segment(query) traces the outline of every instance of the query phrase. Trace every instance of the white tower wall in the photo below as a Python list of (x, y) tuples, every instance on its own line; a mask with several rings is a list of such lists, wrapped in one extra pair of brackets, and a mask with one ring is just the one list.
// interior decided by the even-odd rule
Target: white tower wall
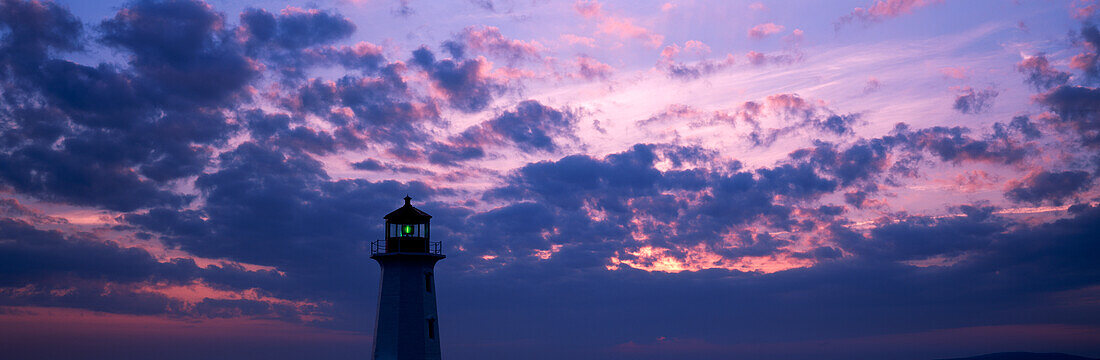
[(373, 352), (373, 360), (437, 360), (441, 358), (436, 301), (434, 264), (445, 256), (429, 253), (379, 253), (372, 256), (381, 266), (381, 282)]

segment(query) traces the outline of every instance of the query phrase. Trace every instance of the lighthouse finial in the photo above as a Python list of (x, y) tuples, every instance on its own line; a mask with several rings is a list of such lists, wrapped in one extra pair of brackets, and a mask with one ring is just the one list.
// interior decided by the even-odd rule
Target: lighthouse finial
[(407, 194), (405, 198), (404, 196), (405, 205), (411, 205), (411, 200), (412, 198)]

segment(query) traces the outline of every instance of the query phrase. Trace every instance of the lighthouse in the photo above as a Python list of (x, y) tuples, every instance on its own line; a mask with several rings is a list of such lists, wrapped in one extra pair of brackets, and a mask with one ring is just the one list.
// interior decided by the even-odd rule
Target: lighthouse
[(411, 197), (405, 196), (404, 205), (385, 216), (385, 238), (371, 243), (372, 257), (381, 265), (381, 280), (373, 350), (373, 360), (400, 360), (441, 359), (440, 338), (437, 313), (434, 268), (436, 262), (444, 258), (441, 252), (441, 243), (430, 241), (430, 215), (412, 206)]

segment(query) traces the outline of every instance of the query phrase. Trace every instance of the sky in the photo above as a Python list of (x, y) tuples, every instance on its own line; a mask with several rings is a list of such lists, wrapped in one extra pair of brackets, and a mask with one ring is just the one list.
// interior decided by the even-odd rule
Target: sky
[(0, 0), (0, 344), (9, 359), (241, 359), (359, 359), (371, 352), (380, 268), (370, 257), (370, 242), (383, 237), (383, 217), (411, 195), (414, 205), (433, 216), (431, 235), (447, 257), (436, 266), (440, 339), (447, 359), (936, 359), (1005, 351), (1063, 352), (1100, 358), (1100, 29), (1100, 3), (1090, 0), (607, 1), (479, 0), (436, 2), (413, 0), (254, 1), (214, 0), (54, 1)]

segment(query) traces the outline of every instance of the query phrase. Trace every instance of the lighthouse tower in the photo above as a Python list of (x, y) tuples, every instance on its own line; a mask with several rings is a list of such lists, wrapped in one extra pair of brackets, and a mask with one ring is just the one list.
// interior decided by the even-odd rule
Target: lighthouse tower
[(434, 264), (445, 257), (441, 252), (441, 243), (430, 241), (429, 215), (411, 205), (411, 197), (406, 196), (404, 205), (385, 216), (386, 234), (384, 239), (372, 243), (372, 257), (381, 265), (381, 283), (372, 359), (379, 360), (441, 359), (434, 277)]

